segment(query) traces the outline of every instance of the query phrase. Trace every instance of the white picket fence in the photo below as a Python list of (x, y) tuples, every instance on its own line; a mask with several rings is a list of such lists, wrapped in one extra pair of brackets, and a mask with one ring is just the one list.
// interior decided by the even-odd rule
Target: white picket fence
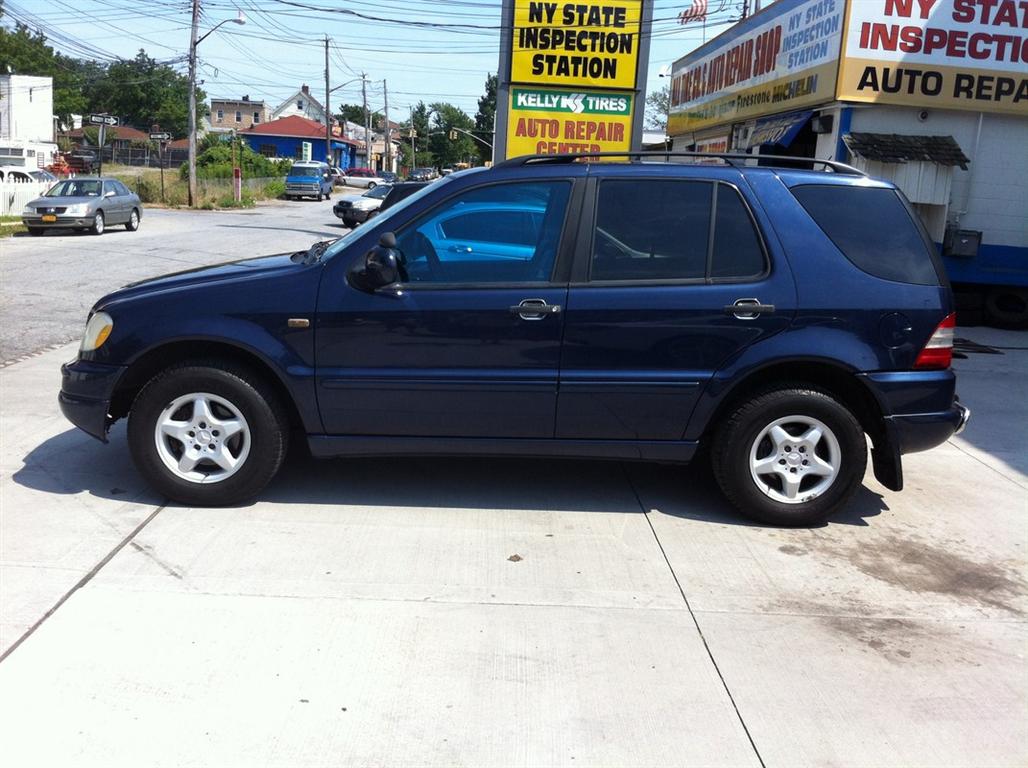
[(0, 182), (0, 216), (20, 216), (25, 205), (32, 200), (44, 194), (52, 184), (48, 182), (20, 182), (4, 180)]

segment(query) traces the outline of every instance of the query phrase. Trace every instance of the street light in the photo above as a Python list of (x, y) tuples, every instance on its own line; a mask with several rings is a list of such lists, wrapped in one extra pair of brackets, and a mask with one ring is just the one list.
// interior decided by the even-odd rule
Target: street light
[(242, 11), (238, 11), (237, 17), (233, 19), (227, 19), (220, 22), (199, 38), (197, 37), (200, 13), (200, 0), (192, 0), (192, 20), (189, 53), (189, 92), (188, 96), (189, 110), (188, 167), (188, 203), (190, 207), (194, 206), (196, 198), (196, 101), (195, 93), (196, 85), (196, 50), (198, 45), (212, 33), (222, 25), (230, 22), (242, 25), (246, 23), (246, 18)]
[[(358, 82), (366, 83), (367, 79), (366, 76), (362, 75), (334, 87), (326, 91), (325, 115), (326, 129), (325, 139), (326, 143), (326, 161), (331, 167), (331, 112), (329, 104), (330, 98), (330, 94), (353, 83)], [(366, 145), (371, 145), (366, 135), (365, 140)], [(366, 114), (366, 89), (365, 92), (365, 101), (364, 108)], [(326, 85), (328, 70), (326, 67)]]

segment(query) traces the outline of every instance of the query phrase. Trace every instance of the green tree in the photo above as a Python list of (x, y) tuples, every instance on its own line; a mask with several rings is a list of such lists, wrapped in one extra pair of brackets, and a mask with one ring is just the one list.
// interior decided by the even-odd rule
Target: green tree
[[(83, 62), (61, 55), (48, 45), (44, 36), (19, 23), (14, 28), (0, 27), (0, 72), (36, 76), (49, 76), (53, 78), (53, 91), (54, 112), (63, 122), (70, 123), (70, 114), (84, 112), (87, 108), (87, 103), (83, 90), (86, 77), (97, 67), (91, 62)], [(0, 4), (0, 18), (4, 14)]]
[[(103, 76), (85, 88), (91, 110), (108, 112), (117, 116), (125, 122), (145, 128), (156, 122), (164, 130), (175, 136), (184, 136), (188, 129), (188, 78), (167, 65), (158, 63), (141, 49), (134, 59), (114, 62), (107, 66)], [(197, 120), (206, 115), (205, 94), (201, 89), (196, 89)]]
[(458, 130), (454, 139), (450, 138), (451, 131), (456, 128), (471, 131), (476, 127), (472, 118), (460, 108), (448, 103), (438, 102), (430, 105), (430, 111), (434, 112), (429, 147), (434, 157), (435, 164), (439, 167), (451, 167), (458, 162), (472, 162), (478, 158), (477, 142)]
[(661, 130), (666, 131), (670, 100), (669, 86), (665, 85), (664, 87), (657, 91), (650, 93), (646, 98), (646, 106), (645, 123), (647, 128), (655, 130)]
[[(478, 110), (475, 117), (475, 135), (491, 144), (494, 142), (494, 129), (497, 104), (497, 93), (498, 79), (496, 75), (489, 75), (486, 81), (484, 95), (478, 99)], [(484, 145), (477, 142), (476, 148), (483, 163), (492, 159), (492, 151)]]
[[(338, 120), (352, 122), (362, 126), (364, 125), (364, 110), (362, 105), (358, 104), (342, 104), (336, 116)], [(372, 126), (384, 125), (384, 116), (379, 112), (372, 112), (371, 115)]]
[(431, 134), (430, 110), (423, 102), (419, 102), (412, 111), (412, 119), (411, 124), (416, 132), (415, 145), (417, 149), (417, 167), (423, 167), (435, 166), (437, 162), (435, 157), (430, 148)]

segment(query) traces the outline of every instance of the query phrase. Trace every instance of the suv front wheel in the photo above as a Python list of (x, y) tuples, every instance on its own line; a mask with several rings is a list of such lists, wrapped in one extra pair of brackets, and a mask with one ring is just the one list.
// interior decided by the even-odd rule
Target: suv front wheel
[(276, 473), (286, 453), (289, 423), (276, 394), (261, 378), (245, 368), (214, 362), (179, 363), (157, 375), (138, 393), (131, 410), (128, 425), (128, 436), (132, 457), (139, 471), (159, 492), (181, 503), (202, 506), (221, 506), (241, 502), (256, 496)]
[(715, 435), (711, 457), (715, 476), (726, 497), (746, 516), (771, 525), (802, 526), (819, 524), (846, 504), (862, 482), (866, 467), (866, 444), (860, 424), (848, 409), (824, 392), (801, 387), (768, 390), (738, 406)]

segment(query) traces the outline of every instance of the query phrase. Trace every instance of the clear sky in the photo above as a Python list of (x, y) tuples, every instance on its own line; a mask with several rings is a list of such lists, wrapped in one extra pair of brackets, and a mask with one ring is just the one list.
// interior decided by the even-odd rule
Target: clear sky
[[(306, 82), (319, 102), (324, 100), (324, 36), (330, 39), (330, 80), (333, 87), (366, 73), (374, 83), (369, 85), (369, 106), (378, 111), (383, 107), (383, 78), (388, 80), (391, 119), (403, 120), (410, 105), (420, 101), (450, 101), (474, 116), (487, 74), (497, 72), (501, 0), (202, 0), (201, 34), (242, 10), (247, 24), (225, 24), (199, 45), (200, 78), (208, 96), (234, 98), (245, 94), (274, 108)], [(133, 57), (140, 47), (157, 60), (170, 61), (183, 73), (189, 40), (190, 0), (4, 0), (10, 14), (31, 19), (64, 54), (105, 59)], [(680, 11), (690, 6), (691, 0), (655, 0), (653, 33), (650, 52), (648, 91), (661, 87), (659, 70), (727, 27), (715, 22), (739, 17), (742, 2), (710, 0), (710, 23), (680, 26), (675, 19)], [(332, 108), (344, 103), (361, 103), (359, 80), (332, 93)]]

